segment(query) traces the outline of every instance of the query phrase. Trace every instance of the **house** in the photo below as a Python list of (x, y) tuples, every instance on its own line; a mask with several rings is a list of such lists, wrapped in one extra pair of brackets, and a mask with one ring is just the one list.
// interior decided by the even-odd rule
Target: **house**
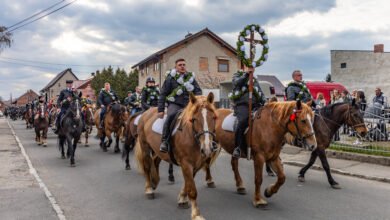
[(331, 50), (331, 77), (332, 81), (340, 83), (346, 87), (348, 91), (352, 92), (354, 90), (364, 90), (367, 101), (371, 102), (375, 94), (375, 88), (380, 87), (385, 96), (390, 97), (390, 76), (389, 72), (390, 68), (390, 52), (384, 52), (384, 44), (374, 45), (374, 50)]
[(236, 49), (207, 28), (206, 28), (194, 34), (187, 34), (185, 38), (147, 57), (133, 66), (131, 68), (139, 70), (139, 85), (141, 86), (145, 85), (146, 79), (149, 75), (155, 78), (157, 84), (162, 85), (167, 71), (175, 67), (175, 61), (180, 58), (184, 58), (186, 61), (188, 71), (195, 72), (196, 78), (204, 93), (208, 93), (210, 91), (214, 92), (217, 102), (219, 101), (220, 95), (220, 83), (227, 80), (231, 80), (233, 73), (240, 69), (241, 69), (241, 63), (237, 56)]
[(78, 91), (82, 92), (82, 97), (87, 97), (85, 96), (89, 95), (89, 97), (92, 101), (96, 102), (95, 90), (91, 87), (91, 82), (93, 78), (94, 77), (91, 77), (86, 80), (83, 80), (75, 81), (74, 84), (73, 84)]
[(56, 75), (40, 92), (42, 93), (46, 93), (48, 95), (48, 99), (51, 100), (51, 99), (55, 99), (57, 95), (59, 95), (62, 89), (63, 90), (66, 86), (66, 80), (70, 80), (77, 81), (78, 79), (78, 77), (73, 73), (71, 68), (68, 68), (61, 72)]
[(37, 93), (30, 89), (31, 90), (28, 90), (14, 101), (13, 103), (17, 104), (15, 105), (18, 106), (24, 106), (28, 103), (29, 103), (38, 98), (39, 95)]
[(283, 101), (284, 100), (285, 92), (285, 88), (286, 88), (278, 78), (274, 75), (258, 75), (257, 77), (258, 81), (265, 81), (271, 83), (275, 91), (275, 96), (276, 96), (278, 100)]

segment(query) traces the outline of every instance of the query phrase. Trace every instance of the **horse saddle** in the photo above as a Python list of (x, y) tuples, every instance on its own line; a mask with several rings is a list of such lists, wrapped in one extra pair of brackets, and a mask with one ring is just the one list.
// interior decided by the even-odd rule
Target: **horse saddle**
[[(157, 118), (153, 123), (152, 127), (152, 131), (158, 134), (162, 135), (163, 131), (164, 124), (167, 116), (165, 114), (163, 119)], [(179, 124), (175, 125), (173, 131), (171, 128), (171, 136), (173, 136), (177, 131), (180, 123), (177, 123)], [(177, 120), (173, 120), (172, 124), (177, 124), (175, 123), (176, 121)], [(172, 126), (171, 127), (172, 129)]]
[[(222, 123), (222, 129), (226, 131), (233, 132), (235, 132), (238, 124), (238, 120), (234, 113), (231, 113), (226, 117)], [(260, 108), (259, 111), (253, 111), (252, 114), (252, 120), (257, 116), (258, 118), (262, 109), (263, 108)], [(245, 134), (248, 132), (249, 128), (246, 128), (245, 133)]]

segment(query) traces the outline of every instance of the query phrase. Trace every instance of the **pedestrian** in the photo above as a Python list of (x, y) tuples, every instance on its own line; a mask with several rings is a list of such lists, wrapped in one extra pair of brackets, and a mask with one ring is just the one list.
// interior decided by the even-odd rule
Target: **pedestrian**
[(330, 104), (342, 103), (344, 100), (341, 96), (340, 92), (338, 91), (340, 90), (334, 89), (332, 94), (331, 97)]
[(373, 99), (373, 104), (377, 103), (381, 105), (381, 106), (385, 108), (387, 104), (387, 102), (386, 98), (383, 93), (379, 87), (378, 86), (375, 90), (375, 95)]
[(326, 101), (324, 97), (324, 94), (320, 92), (318, 92), (317, 95), (317, 99), (315, 101), (317, 106), (317, 110), (318, 109), (322, 108), (326, 106)]

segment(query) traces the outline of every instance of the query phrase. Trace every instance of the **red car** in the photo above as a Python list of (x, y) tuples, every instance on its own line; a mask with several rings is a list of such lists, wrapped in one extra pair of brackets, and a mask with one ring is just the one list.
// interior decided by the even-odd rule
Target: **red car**
[(312, 82), (306, 82), (307, 87), (308, 87), (313, 98), (316, 99), (319, 92), (323, 93), (327, 104), (329, 102), (331, 98), (331, 93), (336, 89), (341, 93), (342, 91), (347, 90), (342, 84), (334, 82), (318, 82), (314, 81)]

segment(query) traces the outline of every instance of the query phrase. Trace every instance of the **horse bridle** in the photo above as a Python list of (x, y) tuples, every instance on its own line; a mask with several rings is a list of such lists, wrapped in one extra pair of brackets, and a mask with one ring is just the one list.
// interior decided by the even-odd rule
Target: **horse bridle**
[[(351, 127), (355, 130), (357, 129), (355, 128), (361, 127), (365, 127), (365, 123), (360, 123), (356, 124), (352, 123), (353, 121), (351, 119), (351, 114), (352, 114), (350, 110), (350, 106), (348, 104), (348, 108), (347, 112), (348, 110), (347, 120), (350, 124), (354, 124)], [(338, 126), (339, 127), (343, 126), (341, 125), (343, 124), (340, 124), (326, 117), (324, 117), (320, 112), (317, 114), (316, 115), (320, 116), (323, 121), (327, 120), (328, 121)], [(325, 124), (328, 130), (330, 130), (330, 129), (326, 124), (325, 122)]]
[(301, 110), (295, 110), (295, 108), (293, 114), (295, 114), (294, 120), (289, 120), (289, 121), (286, 126), (286, 130), (293, 136), (295, 136), (288, 128), (289, 123), (293, 122), (295, 127), (297, 130), (297, 135), (299, 139), (304, 140), (306, 138), (308, 138), (315, 135), (315, 133), (313, 132), (307, 134), (303, 136), (302, 135), (299, 128), (296, 117), (299, 112), (300, 114)]
[(195, 124), (194, 126), (196, 120), (197, 119), (193, 118), (191, 120), (192, 127), (194, 138), (198, 146), (200, 146), (201, 145), (200, 140), (200, 138), (202, 135), (209, 134), (213, 137), (212, 145), (213, 147), (212, 151), (216, 150), (216, 145), (218, 144), (214, 141), (216, 137), (215, 132), (213, 132), (209, 130), (204, 130), (201, 132), (196, 132), (195, 128)]

